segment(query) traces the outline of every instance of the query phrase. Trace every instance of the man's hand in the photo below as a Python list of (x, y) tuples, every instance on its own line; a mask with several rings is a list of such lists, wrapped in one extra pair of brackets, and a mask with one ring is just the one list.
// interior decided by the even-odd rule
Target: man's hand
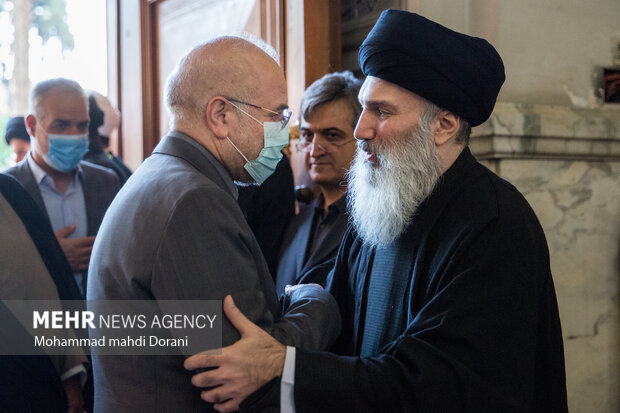
[(211, 352), (197, 354), (186, 359), (184, 366), (188, 370), (211, 368), (215, 369), (195, 374), (192, 378), (192, 385), (199, 387), (217, 387), (202, 392), (201, 396), (205, 401), (214, 403), (214, 408), (220, 412), (233, 412), (239, 409), (239, 405), (244, 399), (263, 385), (274, 378), (282, 375), (286, 352), (286, 348), (267, 333), (247, 319), (235, 305), (230, 295), (224, 299), (224, 312), (233, 325), (240, 333), (241, 339), (232, 345), (221, 349), (221, 355), (212, 355)]
[(71, 377), (62, 382), (67, 396), (68, 406), (68, 413), (83, 413), (85, 409), (82, 391), (79, 378), (80, 376), (79, 374)]
[(75, 225), (69, 225), (69, 226), (62, 228), (55, 232), (55, 235), (60, 245), (68, 260), (73, 272), (79, 272), (87, 270), (93, 245), (95, 238), (94, 236), (90, 236), (71, 239), (67, 237), (75, 231)]

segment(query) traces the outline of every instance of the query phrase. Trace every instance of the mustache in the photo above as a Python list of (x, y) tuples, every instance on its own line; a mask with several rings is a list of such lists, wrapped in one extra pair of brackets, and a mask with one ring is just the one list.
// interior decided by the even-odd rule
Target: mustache
[(366, 152), (371, 153), (376, 153), (376, 152), (378, 148), (374, 145), (372, 145), (370, 141), (366, 140), (358, 140), (356, 143), (358, 151)]

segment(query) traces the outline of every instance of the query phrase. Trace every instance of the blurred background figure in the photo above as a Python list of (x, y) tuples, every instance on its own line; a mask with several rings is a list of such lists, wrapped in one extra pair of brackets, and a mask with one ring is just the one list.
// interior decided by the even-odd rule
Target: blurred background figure
[[(88, 99), (89, 111), (89, 141), (88, 152), (84, 156), (83, 160), (111, 169), (115, 172), (119, 179), (121, 186), (125, 183), (131, 172), (122, 163), (122, 161), (116, 162), (114, 156), (110, 153), (104, 152), (104, 148), (99, 130), (104, 123), (104, 113), (98, 105), (94, 95), (97, 92), (90, 92)], [(109, 137), (107, 141), (109, 144)]]
[[(95, 91), (89, 91), (88, 93), (93, 99), (88, 101), (94, 101), (103, 114), (102, 123), (96, 128), (99, 135), (99, 139), (104, 153), (115, 165), (114, 171), (119, 171), (128, 178), (131, 174), (131, 170), (126, 165), (119, 156), (117, 156), (112, 152), (111, 147), (114, 147), (114, 143), (118, 137), (118, 131), (121, 121), (120, 113), (105, 96)], [(122, 179), (120, 183), (125, 183)]]
[(10, 147), (10, 155), (9, 166), (13, 166), (22, 161), (30, 149), (30, 137), (26, 129), (25, 124), (24, 117), (20, 116), (18, 117), (14, 117), (9, 120), (6, 126), (5, 140)]

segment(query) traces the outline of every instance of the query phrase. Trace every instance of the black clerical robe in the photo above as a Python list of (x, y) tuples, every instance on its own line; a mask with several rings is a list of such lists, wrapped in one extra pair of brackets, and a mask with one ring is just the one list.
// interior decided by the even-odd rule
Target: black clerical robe
[[(56, 291), (50, 291), (49, 299), (76, 300), (81, 299), (81, 295), (72, 273), (70, 266), (55, 237), (46, 215), (19, 182), (10, 176), (0, 173), (0, 198), (5, 200), (24, 226), (24, 232), (3, 232), (0, 237), (0, 246), (5, 252), (8, 245), (25, 245), (21, 237), (29, 236), (35, 249), (23, 251), (23, 256), (36, 260), (40, 258), (56, 287)], [(7, 355), (0, 352), (0, 411), (55, 412), (67, 412), (67, 399), (58, 373), (49, 356), (44, 354), (34, 355)], [(0, 341), (19, 340), (28, 340), (28, 333), (0, 299)], [(0, 285), (15, 276), (15, 284), (20, 284), (24, 291), (35, 289), (40, 291), (45, 283), (35, 286), (26, 285), (19, 277), (25, 274), (9, 273), (12, 266), (0, 259)], [(14, 300), (24, 298), (18, 295), (10, 296), (18, 289), (8, 288), (12, 292), (7, 293), (6, 288), (0, 291), (0, 297)], [(3, 221), (11, 216), (0, 214), (0, 223), (5, 231), (9, 224)], [(45, 278), (47, 273), (38, 275)], [(55, 354), (55, 358), (64, 357)]]
[(336, 350), (347, 357), (296, 349), (295, 404), (298, 412), (532, 412), (567, 412), (563, 348), (560, 324), (546, 241), (538, 220), (523, 196), (511, 185), (480, 165), (466, 148), (420, 207), (407, 231), (388, 246), (374, 250), (365, 245), (351, 229), (345, 234), (328, 286), (339, 301), (344, 329)]

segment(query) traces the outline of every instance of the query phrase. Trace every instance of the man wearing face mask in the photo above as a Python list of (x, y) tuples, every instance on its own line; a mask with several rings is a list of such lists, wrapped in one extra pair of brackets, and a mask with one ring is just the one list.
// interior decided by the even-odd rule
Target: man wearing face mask
[(88, 126), (89, 122), (87, 98), (83, 90), (77, 82), (62, 77), (43, 81), (35, 85), (31, 92), (29, 100), (29, 113), (25, 119), (26, 126), (31, 137), (31, 149), (25, 161), (6, 171), (21, 183), (47, 215), (57, 238), (74, 272), (74, 277), (84, 297), (86, 288), (86, 274), (94, 240), (106, 210), (120, 187), (118, 179), (111, 170), (81, 161), (88, 148)]
[[(165, 102), (171, 118), (171, 131), (127, 181), (108, 210), (93, 249), (87, 292), (88, 300), (223, 300), (229, 293), (253, 322), (281, 342), (296, 343), (306, 348), (326, 349), (338, 333), (340, 324), (337, 305), (329, 294), (316, 286), (306, 286), (290, 294), (290, 308), (282, 315), (272, 279), (259, 246), (238, 205), (236, 183), (261, 184), (271, 175), (282, 156), (280, 150), (288, 141), (288, 119), (286, 82), (282, 71), (267, 47), (236, 37), (220, 37), (198, 46), (183, 57), (168, 78), (165, 91)], [(93, 356), (95, 383), (95, 412), (169, 411), (205, 412), (205, 405), (183, 366), (184, 356)], [(222, 342), (231, 345), (241, 337), (231, 324), (223, 323)], [(277, 390), (280, 384), (276, 379), (266, 390)]]

